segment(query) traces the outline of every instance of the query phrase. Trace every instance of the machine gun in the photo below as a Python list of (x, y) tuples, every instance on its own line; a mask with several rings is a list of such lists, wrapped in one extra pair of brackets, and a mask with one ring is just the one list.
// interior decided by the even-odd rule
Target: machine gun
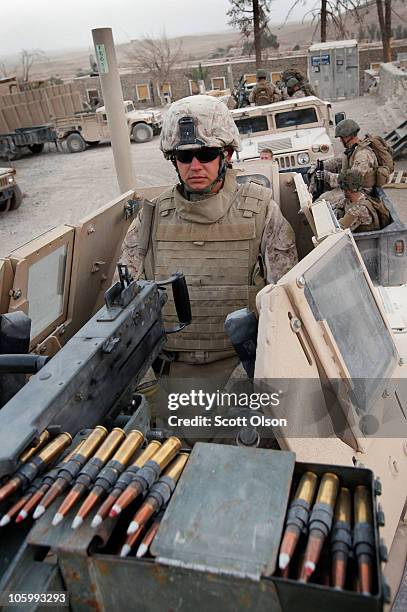
[[(317, 173), (316, 175), (315, 182), (316, 189), (314, 193), (314, 198), (315, 200), (319, 198), (325, 190), (324, 180), (317, 177)], [(316, 172), (320, 171), (324, 171), (324, 164), (323, 160), (317, 160)]]
[[(188, 293), (184, 276), (180, 271), (168, 279), (158, 283), (151, 281), (134, 281), (129, 277), (126, 266), (119, 266), (120, 279), (105, 294), (105, 304), (67, 343), (40, 371), (7, 402), (0, 412), (0, 478), (14, 471), (18, 466), (21, 452), (46, 429), (51, 433), (68, 432), (73, 435), (84, 428), (91, 428), (109, 418), (115, 418), (131, 396), (141, 379), (162, 350), (167, 334), (178, 331), (190, 323), (191, 315)], [(165, 286), (171, 284), (179, 324), (170, 330), (164, 330), (162, 311), (167, 299)]]
[(250, 105), (248, 93), (246, 89), (246, 80), (242, 74), (239, 80), (237, 85), (232, 95), (236, 103), (236, 108), (241, 108)]

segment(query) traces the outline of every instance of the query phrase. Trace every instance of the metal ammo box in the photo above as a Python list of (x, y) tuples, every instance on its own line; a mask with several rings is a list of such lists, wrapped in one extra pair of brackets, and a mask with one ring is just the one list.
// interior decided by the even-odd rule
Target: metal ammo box
[(305, 583), (274, 576), (290, 491), (305, 471), (310, 470), (321, 476), (327, 472), (333, 472), (339, 477), (341, 485), (351, 488), (361, 484), (368, 487), (373, 501), (378, 491), (371, 470), (319, 464), (295, 463), (295, 455), (290, 452), (202, 443), (196, 443), (189, 460), (166, 511), (152, 549), (155, 558), (138, 559), (134, 557), (121, 558), (117, 555), (125, 533), (122, 523), (108, 519), (97, 533), (89, 527), (89, 520), (75, 533), (70, 526), (70, 516), (57, 527), (51, 527), (49, 523), (56, 506), (51, 506), (34, 527), (2, 585), (2, 589), (8, 591), (26, 591), (68, 590), (71, 609), (76, 611), (99, 610), (139, 610), (145, 612), (161, 612), (166, 610), (222, 612), (241, 610), (277, 612), (316, 611), (378, 612), (383, 606), (383, 581), (380, 571), (377, 512), (373, 512), (375, 555), (373, 562), (373, 594), (368, 596), (352, 591), (334, 589), (321, 584)]
[(401, 285), (407, 282), (407, 227), (401, 222), (393, 205), (383, 189), (379, 189), (381, 199), (383, 200), (390, 212), (392, 220), (390, 224), (381, 230), (365, 232), (355, 233), (353, 235), (368, 271), (371, 278), (383, 286), (392, 286)]

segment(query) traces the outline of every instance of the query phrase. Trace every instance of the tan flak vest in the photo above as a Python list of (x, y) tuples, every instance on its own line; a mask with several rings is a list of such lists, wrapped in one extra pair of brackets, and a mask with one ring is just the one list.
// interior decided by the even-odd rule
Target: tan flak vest
[[(224, 330), (224, 322), (228, 313), (247, 306), (254, 306), (256, 293), (265, 285), (265, 273), (260, 254), (260, 244), (267, 216), (270, 191), (254, 183), (237, 186), (234, 171), (228, 170), (223, 188), (213, 197), (197, 201), (186, 201), (175, 187), (161, 195), (157, 200), (150, 248), (144, 260), (146, 277), (162, 281), (176, 271), (182, 271), (187, 281), (193, 321), (185, 330), (168, 336), (165, 349), (178, 352), (178, 360), (190, 363), (208, 363), (235, 354), (230, 342)], [(173, 299), (169, 290), (169, 298), (164, 310), (164, 320), (166, 327), (173, 327), (177, 320)]]

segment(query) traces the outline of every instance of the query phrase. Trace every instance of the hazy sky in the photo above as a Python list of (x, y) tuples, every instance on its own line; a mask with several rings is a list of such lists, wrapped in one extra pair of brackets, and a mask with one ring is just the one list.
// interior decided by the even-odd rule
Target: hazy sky
[[(81, 48), (92, 46), (91, 29), (98, 27), (112, 27), (116, 43), (120, 43), (147, 35), (160, 35), (165, 28), (168, 37), (222, 31), (228, 29), (226, 13), (230, 5), (229, 0), (30, 0), (12, 0), (1, 4), (2, 30), (0, 40), (0, 57), (19, 52), (23, 48), (49, 50)], [(294, 0), (273, 0), (272, 5), (271, 23), (279, 24), (284, 20), (288, 9)], [(300, 0), (299, 5), (292, 14), (290, 21), (300, 21), (307, 10), (315, 4), (315, 0)]]

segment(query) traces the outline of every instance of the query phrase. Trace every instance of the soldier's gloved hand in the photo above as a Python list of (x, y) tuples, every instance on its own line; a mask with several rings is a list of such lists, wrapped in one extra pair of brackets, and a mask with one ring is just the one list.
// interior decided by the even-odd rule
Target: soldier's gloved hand
[(316, 164), (314, 163), (312, 163), (309, 168), (307, 172), (308, 176), (310, 177), (314, 175), (316, 171)]

